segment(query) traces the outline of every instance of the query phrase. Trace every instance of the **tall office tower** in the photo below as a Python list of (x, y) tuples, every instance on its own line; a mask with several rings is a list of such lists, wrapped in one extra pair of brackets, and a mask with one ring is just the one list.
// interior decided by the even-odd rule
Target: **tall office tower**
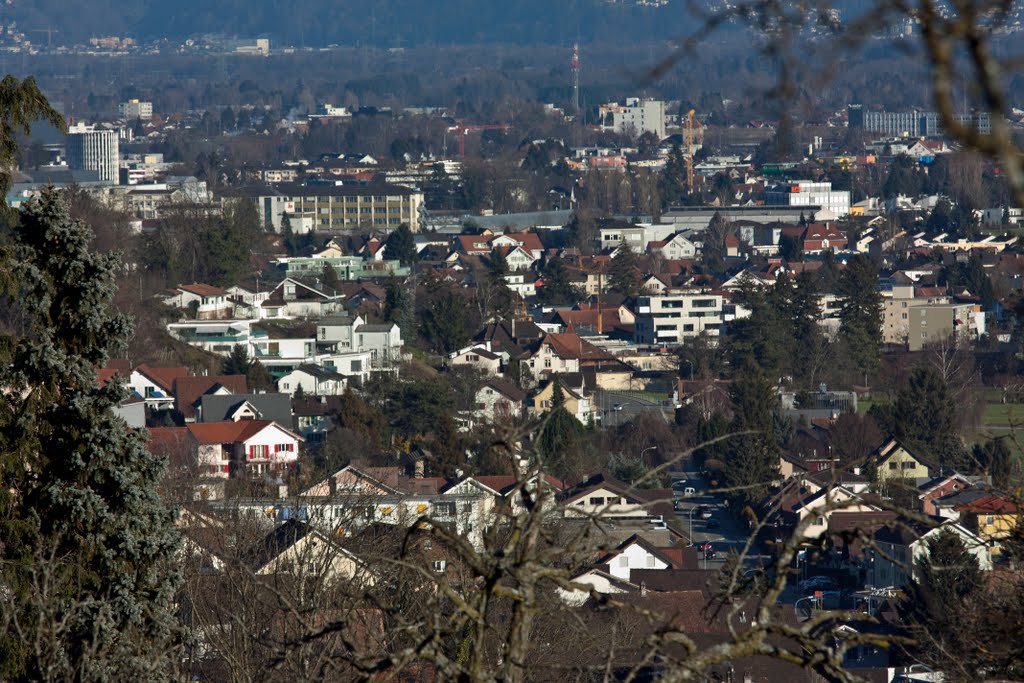
[(92, 170), (98, 173), (99, 180), (117, 184), (119, 180), (119, 155), (118, 132), (114, 130), (98, 130), (91, 126), (77, 125), (69, 128), (66, 144), (66, 154), (69, 168), (76, 170)]

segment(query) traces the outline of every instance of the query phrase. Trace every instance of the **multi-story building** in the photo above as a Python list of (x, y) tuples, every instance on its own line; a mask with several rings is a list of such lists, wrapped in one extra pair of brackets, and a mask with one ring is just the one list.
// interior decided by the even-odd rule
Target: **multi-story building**
[(929, 296), (923, 291), (916, 291), (914, 285), (895, 285), (892, 291), (892, 296), (883, 299), (882, 341), (886, 344), (905, 344), (909, 342), (910, 328), (910, 309), (920, 306), (949, 303), (949, 297), (942, 295)]
[(238, 193), (256, 203), (262, 226), (280, 233), (284, 215), (288, 215), (294, 231), (297, 222), (309, 221), (313, 230), (320, 232), (340, 232), (361, 229), (384, 231), (394, 230), (404, 223), (417, 233), (421, 227), (424, 196), (422, 191), (386, 183), (373, 183), (366, 185), (285, 185), (244, 188)]
[(119, 116), (128, 121), (133, 121), (136, 119), (147, 121), (151, 119), (153, 115), (153, 107), (151, 102), (144, 102), (137, 99), (132, 99), (118, 105)]
[(907, 342), (909, 351), (918, 351), (928, 344), (943, 342), (951, 338), (958, 344), (969, 339), (978, 337), (985, 333), (985, 314), (977, 304), (965, 303), (948, 303), (946, 304), (930, 304), (909, 308), (909, 320)]
[(611, 131), (621, 134), (641, 135), (648, 132), (652, 133), (660, 139), (666, 138), (665, 125), (665, 103), (659, 100), (628, 97), (624, 106), (617, 103), (600, 104), (600, 120), (602, 129)]
[(91, 126), (76, 125), (70, 127), (66, 142), (66, 154), (69, 168), (76, 170), (89, 170), (98, 172), (98, 180), (115, 184), (119, 183), (119, 151), (118, 132), (114, 130), (101, 130)]
[[(917, 111), (891, 112), (866, 110), (859, 104), (853, 104), (848, 106), (848, 127), (861, 129), (871, 132), (904, 137), (936, 137), (942, 135), (939, 116), (937, 112)], [(955, 118), (958, 122), (972, 126), (986, 134), (991, 132), (990, 118), (987, 112), (957, 114)]]
[(697, 291), (669, 293), (657, 296), (638, 296), (635, 326), (635, 338), (637, 343), (658, 345), (683, 343), (685, 339), (692, 338), (704, 333), (716, 337), (720, 335), (724, 317), (724, 300), (721, 294)]
[(810, 207), (818, 206), (838, 217), (849, 214), (851, 201), (849, 191), (832, 190), (831, 182), (816, 182), (804, 180), (799, 180), (776, 186), (765, 193), (765, 203), (769, 205), (796, 207), (807, 207), (809, 212)]

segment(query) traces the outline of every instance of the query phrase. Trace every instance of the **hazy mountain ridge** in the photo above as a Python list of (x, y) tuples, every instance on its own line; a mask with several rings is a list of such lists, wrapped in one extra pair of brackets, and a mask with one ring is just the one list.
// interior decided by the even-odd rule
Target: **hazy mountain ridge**
[[(143, 41), (164, 38), (175, 40), (205, 34), (245, 37), (266, 36), (276, 45), (321, 46), (333, 44), (352, 45), (375, 45), (383, 47), (461, 43), (569, 44), (578, 38), (583, 41), (660, 40), (679, 36), (692, 21), (680, 0), (659, 4), (636, 0), (508, 0), (504, 1), (454, 0), (426, 3), (421, 0), (382, 0), (369, 4), (352, 0), (311, 0), (301, 3), (272, 0), (259, 2), (187, 0), (171, 4), (147, 0), (124, 3), (107, 0), (16, 0), (7, 7), (7, 20), (15, 20), (22, 31), (50, 28), (58, 29), (53, 38), (55, 44), (85, 43), (91, 36), (127, 35)], [(35, 43), (46, 43), (46, 34), (34, 33), (30, 36)]]

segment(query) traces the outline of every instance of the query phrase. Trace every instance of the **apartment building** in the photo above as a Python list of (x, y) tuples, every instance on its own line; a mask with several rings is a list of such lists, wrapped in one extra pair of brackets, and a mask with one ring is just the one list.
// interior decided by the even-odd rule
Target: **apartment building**
[(831, 213), (837, 218), (850, 213), (851, 200), (849, 191), (832, 190), (831, 182), (814, 182), (806, 180), (800, 180), (781, 184), (765, 192), (765, 203), (771, 205), (807, 209), (809, 213), (811, 207), (818, 206)]
[(892, 298), (888, 297), (883, 300), (882, 342), (886, 344), (907, 344), (910, 336), (910, 309), (921, 306), (940, 304), (947, 304), (951, 301), (946, 295), (936, 293), (930, 296), (927, 290), (916, 290), (913, 285), (895, 285), (892, 291)]
[(128, 121), (133, 121), (138, 118), (144, 121), (148, 121), (152, 119), (153, 113), (153, 107), (151, 102), (145, 102), (138, 99), (131, 99), (126, 102), (120, 103), (118, 107), (119, 116)]
[(372, 183), (367, 185), (285, 185), (244, 188), (233, 196), (244, 196), (256, 204), (262, 226), (280, 233), (284, 214), (288, 215), (294, 229), (297, 223), (308, 222), (313, 230), (320, 232), (340, 232), (358, 229), (393, 230), (405, 222), (413, 232), (418, 232), (422, 223), (424, 192), (402, 186), (384, 183)]
[(74, 170), (88, 170), (97, 172), (99, 180), (115, 184), (119, 183), (119, 135), (117, 130), (106, 130), (84, 125), (74, 125), (69, 128), (66, 143), (66, 151), (68, 167)]
[(909, 351), (919, 351), (926, 345), (944, 341), (952, 337), (958, 344), (967, 340), (978, 337), (985, 333), (985, 314), (976, 303), (949, 303), (947, 304), (930, 304), (909, 308), (909, 319), (907, 343)]
[(600, 120), (602, 129), (622, 134), (641, 135), (647, 132), (653, 133), (660, 139), (666, 138), (665, 125), (665, 102), (658, 100), (632, 97), (626, 99), (625, 105), (614, 103), (600, 105)]
[(635, 326), (635, 339), (637, 343), (657, 345), (680, 344), (703, 333), (716, 337), (720, 335), (725, 316), (723, 295), (706, 292), (689, 291), (668, 293), (657, 296), (638, 296)]
[[(853, 104), (848, 106), (848, 127), (861, 129), (872, 132), (895, 136), (916, 137), (936, 137), (942, 135), (938, 112), (916, 111), (893, 112), (866, 110), (861, 104)], [(972, 126), (986, 134), (991, 132), (991, 121), (988, 112), (955, 114), (957, 122)]]

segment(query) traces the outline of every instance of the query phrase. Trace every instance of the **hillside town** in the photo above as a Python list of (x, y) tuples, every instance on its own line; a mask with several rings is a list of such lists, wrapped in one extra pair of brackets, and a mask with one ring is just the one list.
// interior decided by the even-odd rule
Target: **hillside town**
[[(95, 391), (119, 391), (114, 412), (166, 467), (158, 488), (182, 540), (175, 552), (186, 582), (174, 604), (192, 636), (180, 668), (193, 680), (448, 680), (478, 632), (486, 657), (513, 657), (511, 645), (487, 641), (488, 619), (472, 616), (477, 594), (538, 606), (527, 680), (658, 680), (684, 641), (660, 642), (668, 628), (703, 653), (745, 637), (769, 616), (775, 647), (814, 652), (803, 638), (815, 624), (827, 624), (834, 661), (805, 665), (757, 649), (711, 663), (696, 681), (826, 681), (834, 669), (875, 682), (964, 680), (949, 662), (1019, 671), (1019, 657), (994, 637), (989, 660), (963, 632), (988, 637), (985, 609), (1021, 619), (1021, 509), (1024, 345), (1024, 212), (1004, 185), (1002, 165), (954, 142), (927, 108), (890, 111), (865, 101), (812, 115), (794, 131), (765, 120), (726, 120), (728, 102), (703, 115), (690, 103), (625, 92), (620, 100), (582, 106), (575, 102), (537, 105), (528, 119), (439, 107), (391, 107), (320, 101), (304, 92), (305, 109), (249, 103), (163, 112), (141, 96), (71, 123), (65, 139), (27, 144), (6, 194), (7, 207), (31, 214), (55, 196), (92, 229), (94, 249), (120, 253), (113, 307), (133, 317), (135, 329), (95, 367)], [(523, 588), (540, 560), (524, 559), (526, 537), (558, 574), (534, 595)], [(988, 114), (964, 111), (957, 121), (990, 133)], [(1024, 111), (1013, 109), (1007, 121), (1019, 134)], [(489, 615), (504, 626), (520, 617)]]

